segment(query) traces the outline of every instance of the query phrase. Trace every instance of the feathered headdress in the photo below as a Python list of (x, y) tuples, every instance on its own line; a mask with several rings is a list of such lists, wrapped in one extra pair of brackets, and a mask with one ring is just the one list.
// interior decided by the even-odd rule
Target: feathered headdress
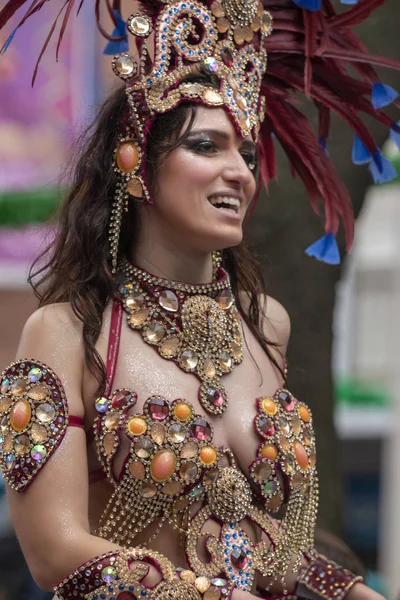
[[(229, 113), (239, 133), (244, 136), (250, 133), (259, 141), (261, 176), (266, 185), (277, 173), (273, 138), (278, 140), (288, 156), (293, 172), (300, 176), (308, 192), (313, 209), (319, 214), (319, 201), (324, 203), (326, 235), (306, 250), (308, 254), (330, 263), (340, 262), (335, 237), (341, 216), (346, 234), (346, 247), (350, 249), (354, 233), (354, 219), (349, 195), (327, 154), (331, 110), (343, 118), (354, 131), (353, 163), (368, 164), (376, 182), (385, 182), (394, 177), (393, 167), (382, 154), (361, 117), (362, 113), (372, 116), (392, 131), (395, 140), (399, 140), (400, 128), (382, 109), (397, 99), (396, 91), (381, 83), (372, 65), (400, 68), (399, 62), (369, 54), (352, 30), (386, 0), (341, 0), (353, 6), (337, 14), (330, 0), (142, 0), (139, 12), (131, 15), (126, 22), (122, 19), (120, 0), (94, 0), (94, 12), (99, 30), (108, 41), (105, 53), (115, 55), (112, 64), (114, 72), (125, 81), (131, 111), (114, 158), (114, 166), (124, 180), (117, 192), (119, 203), (111, 222), (111, 239), (116, 263), (119, 229), (126, 191), (151, 200), (147, 189), (145, 170), (146, 135), (156, 115), (171, 109), (184, 99), (212, 106), (223, 106)], [(84, 0), (64, 0), (42, 49), (33, 76), (35, 80), (39, 62), (59, 24), (57, 54), (70, 17), (74, 10), (79, 13)], [(319, 129), (317, 137), (307, 118), (299, 109), (295, 99), (296, 92), (301, 92), (314, 101), (319, 115)], [(219, 90), (186, 81), (202, 64), (216, 74), (221, 81)], [(27, 4), (27, 0), (8, 0), (0, 14), (0, 30), (11, 19), (16, 11)], [(4, 52), (18, 29), (49, 0), (31, 0), (29, 7), (3, 47)], [(108, 33), (100, 22), (102, 4), (114, 22), (114, 32)], [(132, 33), (141, 60), (137, 61), (129, 53), (128, 37)], [(358, 76), (353, 76), (348, 69), (349, 64)]]

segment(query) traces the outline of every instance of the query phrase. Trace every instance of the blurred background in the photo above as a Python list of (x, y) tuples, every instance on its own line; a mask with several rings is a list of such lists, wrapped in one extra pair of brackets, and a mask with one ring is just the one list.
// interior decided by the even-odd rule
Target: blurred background
[[(268, 282), (268, 292), (287, 308), (292, 321), (292, 338), (288, 350), (290, 390), (313, 409), (318, 445), (318, 463), (320, 478), (320, 528), (343, 539), (363, 564), (368, 574), (368, 583), (393, 600), (400, 600), (400, 253), (400, 153), (388, 132), (370, 123), (374, 135), (399, 174), (391, 182), (376, 187), (367, 168), (351, 164), (352, 133), (334, 117), (328, 150), (351, 192), (357, 217), (356, 243), (351, 254), (337, 267), (327, 266), (305, 256), (304, 249), (322, 234), (322, 220), (312, 212), (301, 182), (292, 178), (284, 157), (280, 157), (279, 179), (260, 198), (246, 236), (260, 258)], [(89, 122), (115, 80), (110, 68), (110, 57), (102, 56), (104, 41), (95, 30), (92, 3), (88, 2), (62, 42), (59, 61), (56, 65), (53, 45), (43, 57), (34, 89), (29, 86), (36, 59), (56, 10), (49, 4), (44, 15), (37, 14), (27, 29), (20, 30), (0, 62), (0, 365), (2, 369), (14, 359), (23, 324), (38, 305), (26, 281), (31, 262), (55, 230), (47, 223), (63, 193), (60, 177), (69, 158), (72, 142)], [(26, 569), (9, 520), (3, 486), (0, 481), (0, 600), (43, 600), (49, 596), (37, 590)], [(398, 0), (387, 0), (357, 32), (373, 53), (400, 59), (399, 37), (400, 7)], [(381, 71), (382, 80), (400, 91), (400, 73)], [(0, 36), (0, 47), (12, 31), (12, 26)], [(312, 107), (304, 102), (304, 111), (314, 118)], [(334, 4), (339, 10), (344, 7), (336, 0)]]

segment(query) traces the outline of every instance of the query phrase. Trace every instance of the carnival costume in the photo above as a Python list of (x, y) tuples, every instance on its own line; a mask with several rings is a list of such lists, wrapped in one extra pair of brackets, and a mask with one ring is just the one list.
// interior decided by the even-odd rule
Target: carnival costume
[[(326, 236), (308, 251), (326, 262), (336, 262), (335, 235), (342, 215), (349, 248), (354, 234), (351, 202), (325, 151), (329, 132), (329, 110), (337, 111), (356, 131), (353, 160), (370, 164), (384, 180), (387, 164), (358, 114), (363, 111), (379, 120), (398, 136), (400, 128), (380, 109), (394, 99), (394, 91), (380, 83), (370, 63), (399, 67), (395, 62), (369, 56), (351, 30), (385, 0), (363, 0), (338, 15), (329, 0), (151, 0), (140, 3), (141, 10), (122, 22), (118, 2), (106, 3), (116, 27), (107, 50), (119, 49), (112, 62), (113, 72), (125, 82), (128, 106), (119, 123), (119, 144), (110, 160), (119, 178), (110, 217), (111, 267), (116, 276), (109, 344), (106, 387), (95, 403), (98, 414), (92, 431), (103, 470), (115, 489), (95, 534), (120, 545), (121, 550), (92, 558), (55, 587), (58, 598), (111, 599), (228, 599), (235, 588), (252, 591), (257, 573), (283, 582), (289, 568), (298, 573), (296, 596), (313, 600), (317, 597), (341, 600), (359, 578), (314, 552), (314, 533), (318, 492), (315, 444), (311, 411), (285, 388), (285, 381), (273, 396), (255, 399), (254, 426), (261, 443), (245, 476), (239, 468), (231, 449), (213, 444), (213, 428), (206, 414), (197, 414), (190, 400), (150, 396), (137, 414), (132, 411), (139, 400), (133, 389), (112, 390), (124, 313), (130, 327), (163, 357), (200, 380), (199, 401), (203, 411), (221, 419), (230, 401), (223, 385), (224, 376), (239, 366), (243, 358), (242, 326), (228, 276), (216, 254), (211, 284), (191, 285), (157, 278), (119, 257), (120, 223), (132, 197), (152, 202), (146, 174), (146, 141), (154, 118), (186, 101), (225, 109), (241, 138), (250, 135), (259, 143), (260, 171), (266, 184), (276, 174), (274, 137), (281, 143), (294, 168), (306, 185), (314, 210), (320, 197), (325, 206)], [(8, 484), (23, 494), (61, 445), (68, 426), (84, 427), (81, 419), (69, 414), (62, 382), (51, 369), (32, 358), (13, 363), (2, 375), (0, 401), (1, 465)], [(156, 535), (166, 520), (183, 533), (188, 569), (177, 569), (166, 557), (145, 547), (135, 547), (135, 537), (156, 522)], [(320, 113), (318, 140), (310, 125), (291, 100), (298, 89), (314, 99)], [(130, 439), (130, 449), (117, 479), (112, 468), (123, 435)], [(25, 0), (10, 0), (0, 12), (0, 28), (4, 26)], [(261, 538), (253, 542), (240, 525), (244, 518), (255, 525)], [(151, 564), (159, 572), (160, 582), (151, 589), (144, 582)], [(218, 88), (195, 79), (201, 69), (216, 75)], [(60, 35), (60, 42), (75, 2), (66, 0)], [(197, 539), (203, 538), (210, 557), (206, 564), (197, 554)], [(47, 0), (34, 0), (21, 22), (40, 9)], [(211, 518), (221, 526), (219, 536), (207, 532), (206, 524)], [(135, 39), (138, 59), (128, 52), (127, 37)], [(361, 79), (350, 77), (344, 65), (350, 60)], [(106, 35), (99, 21), (100, 0), (95, 3), (99, 29)], [(267, 513), (278, 513), (280, 521), (273, 521)]]

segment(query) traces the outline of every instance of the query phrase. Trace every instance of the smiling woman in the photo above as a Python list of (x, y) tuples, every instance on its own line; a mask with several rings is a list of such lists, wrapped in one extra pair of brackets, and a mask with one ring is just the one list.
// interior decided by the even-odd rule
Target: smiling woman
[[(284, 308), (266, 295), (259, 267), (243, 241), (243, 223), (256, 190), (256, 145), (262, 130), (262, 169), (267, 180), (274, 169), (274, 159), (265, 153), (271, 140), (271, 125), (282, 111), (293, 109), (281, 88), (281, 103), (273, 96), (267, 108), (262, 87), (266, 64), (265, 44), (272, 31), (272, 16), (258, 0), (149, 0), (124, 23), (114, 2), (115, 44), (123, 41), (126, 29), (136, 38), (141, 64), (124, 50), (113, 58), (112, 69), (126, 84), (106, 101), (78, 151), (70, 189), (59, 210), (57, 236), (30, 279), (42, 306), (26, 323), (15, 362), (2, 373), (0, 390), (1, 462), (7, 483), (11, 512), (23, 551), (37, 583), (63, 599), (148, 600), (250, 600), (275, 594), (297, 596), (306, 600), (379, 600), (379, 596), (364, 586), (360, 578), (314, 551), (314, 534), (318, 496), (315, 440), (311, 411), (286, 388), (285, 352), (291, 326)], [(334, 176), (326, 158), (310, 141), (318, 166), (298, 154), (299, 132), (291, 123), (289, 133), (277, 123), (276, 132), (311, 192), (327, 191), (327, 232), (331, 237), (337, 228), (337, 213), (345, 214), (351, 239), (351, 209)], [(312, 30), (309, 12), (292, 7), (291, 0), (281, 0), (285, 19), (295, 10), (296, 31), (301, 21), (309, 35)], [(10, 0), (0, 14), (0, 28), (23, 2)], [(74, 2), (70, 0), (61, 30), (61, 38)], [(36, 12), (45, 2), (34, 2), (27, 13)]]

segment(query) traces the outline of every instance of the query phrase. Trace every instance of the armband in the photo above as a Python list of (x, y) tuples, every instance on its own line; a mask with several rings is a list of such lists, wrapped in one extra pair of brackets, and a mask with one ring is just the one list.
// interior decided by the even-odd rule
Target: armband
[(320, 599), (329, 600), (343, 600), (348, 592), (355, 583), (359, 582), (363, 582), (363, 577), (355, 574), (320, 554), (316, 553), (311, 556), (307, 556), (309, 563), (305, 568), (301, 569), (299, 577), (297, 579), (296, 596), (305, 600), (316, 600)]
[(68, 425), (68, 409), (64, 389), (57, 375), (45, 365), (30, 358), (13, 363), (1, 374), (0, 382), (0, 467), (8, 484), (17, 491), (24, 491), (54, 453), (61, 441)]
[[(115, 551), (96, 557), (81, 566), (53, 588), (54, 592), (60, 600), (74, 600), (78, 598), (84, 600), (134, 600), (138, 599), (155, 600), (212, 600), (219, 598), (229, 599), (231, 594), (219, 584), (222, 580), (210, 580), (204, 576), (197, 577), (193, 572), (188, 570), (176, 569), (172, 562), (158, 552), (142, 548)], [(150, 564), (157, 569), (160, 581), (153, 587), (146, 586), (143, 582), (149, 572)]]

